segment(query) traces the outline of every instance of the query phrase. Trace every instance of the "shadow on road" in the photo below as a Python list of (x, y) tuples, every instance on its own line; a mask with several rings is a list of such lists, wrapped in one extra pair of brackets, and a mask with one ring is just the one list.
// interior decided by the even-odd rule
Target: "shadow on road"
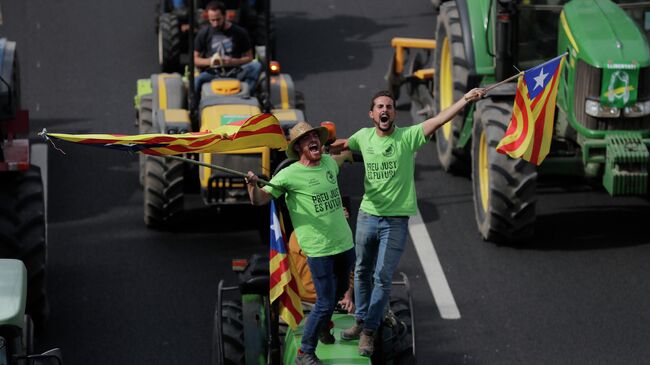
[[(372, 62), (373, 48), (378, 47), (370, 42), (369, 38), (380, 32), (385, 32), (392, 28), (400, 28), (400, 24), (381, 24), (369, 18), (360, 16), (339, 15), (326, 18), (315, 19), (302, 12), (280, 12), (277, 19), (277, 28), (279, 32), (278, 57), (285, 70), (290, 73), (295, 80), (300, 80), (309, 74), (313, 74), (349, 70), (361, 70), (367, 68)], [(389, 47), (388, 43), (381, 41), (381, 47)], [(291, 42), (282, 41), (290, 38)], [(298, 38), (297, 34), (305, 35)]]
[(532, 242), (522, 247), (523, 248), (546, 250), (585, 250), (613, 248), (643, 244), (647, 242), (648, 231), (647, 226), (650, 215), (650, 205), (629, 205), (627, 206), (596, 206), (565, 211), (548, 215), (538, 215), (536, 225), (536, 232)]

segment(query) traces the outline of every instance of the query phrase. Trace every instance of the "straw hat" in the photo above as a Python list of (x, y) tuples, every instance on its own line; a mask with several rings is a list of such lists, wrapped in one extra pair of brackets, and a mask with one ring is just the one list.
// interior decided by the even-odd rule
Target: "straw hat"
[(287, 147), (286, 151), (286, 155), (291, 159), (299, 159), (299, 158), (294, 149), (294, 144), (302, 137), (306, 134), (314, 130), (318, 132), (319, 138), (322, 145), (327, 141), (328, 137), (328, 131), (326, 127), (318, 127), (314, 128), (309, 124), (307, 122), (301, 121), (291, 128), (289, 133), (290, 141)]

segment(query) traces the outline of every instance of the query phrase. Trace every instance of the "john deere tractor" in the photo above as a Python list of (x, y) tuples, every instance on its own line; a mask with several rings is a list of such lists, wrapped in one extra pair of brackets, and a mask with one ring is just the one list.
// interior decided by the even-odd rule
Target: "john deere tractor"
[(393, 38), (395, 53), (387, 75), (389, 88), (397, 93), (404, 87), (411, 101), (411, 113), (416, 122), (431, 117), (460, 98), (473, 87), (490, 85), (567, 52), (565, 65), (560, 79), (550, 155), (538, 166), (497, 153), (495, 148), (504, 134), (512, 115), (516, 83), (506, 83), (490, 91), (485, 99), (480, 101), (437, 131), (435, 141), (441, 165), (446, 170), (471, 170), (476, 220), (480, 233), (485, 240), (501, 242), (520, 242), (534, 234), (537, 174), (579, 175), (599, 181), (611, 196), (632, 195), (647, 196), (650, 135), (650, 1), (575, 0), (455, 0), (441, 3), (436, 23), (435, 40), (403, 38)]
[[(263, 71), (257, 86), (251, 91), (247, 83), (240, 81), (234, 76), (241, 70), (237, 67), (219, 67), (212, 69), (219, 77), (202, 85), (200, 96), (193, 96), (193, 74), (181, 75), (177, 73), (154, 74), (150, 78), (138, 80), (135, 104), (138, 124), (140, 133), (164, 133), (171, 134), (211, 130), (219, 126), (265, 112), (274, 113), (287, 135), (289, 129), (298, 122), (305, 120), (303, 95), (295, 89), (291, 76), (281, 72), (278, 62), (264, 62)], [(184, 210), (185, 194), (200, 194), (204, 204), (209, 206), (250, 205), (244, 178), (171, 159), (151, 156), (141, 156), (140, 176), (144, 191), (144, 219), (146, 226), (154, 228), (170, 227), (170, 220)], [(285, 157), (284, 153), (267, 147), (261, 147), (218, 154), (193, 154), (186, 157), (206, 163), (214, 164), (245, 172), (251, 170), (259, 176), (268, 178), (273, 170)], [(189, 65), (194, 69), (192, 58)]]
[(39, 329), (44, 323), (49, 312), (46, 294), (46, 228), (44, 196), (44, 187), (40, 168), (32, 164), (30, 159), (29, 120), (28, 112), (21, 109), (20, 90), (20, 80), (16, 47), (16, 43), (0, 37), (0, 258), (22, 260), (27, 268), (29, 283), (27, 299), (27, 310)]

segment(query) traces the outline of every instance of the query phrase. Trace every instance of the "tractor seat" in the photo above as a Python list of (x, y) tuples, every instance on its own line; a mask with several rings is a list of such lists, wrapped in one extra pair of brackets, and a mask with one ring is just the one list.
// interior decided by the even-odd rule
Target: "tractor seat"
[(217, 96), (232, 96), (249, 97), (249, 88), (248, 84), (237, 79), (231, 78), (218, 78), (202, 85), (201, 98), (204, 99)]
[(239, 287), (242, 294), (256, 294), (264, 296), (269, 296), (269, 259), (256, 254), (256, 255), (251, 256), (248, 265), (244, 271), (240, 274), (239, 278), (240, 280)]

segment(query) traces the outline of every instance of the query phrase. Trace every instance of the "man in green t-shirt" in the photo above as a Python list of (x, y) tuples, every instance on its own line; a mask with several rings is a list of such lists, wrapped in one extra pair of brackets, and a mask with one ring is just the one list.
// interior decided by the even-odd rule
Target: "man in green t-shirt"
[(355, 259), (354, 247), (351, 230), (345, 217), (337, 179), (340, 164), (344, 160), (338, 155), (337, 160), (323, 153), (322, 146), (329, 136), (326, 127), (312, 128), (308, 123), (300, 122), (290, 130), (290, 142), (287, 149), (287, 157), (298, 160), (280, 171), (270, 180), (270, 184), (260, 188), (257, 183), (259, 178), (250, 170), (247, 175), (248, 191), (252, 203), (256, 205), (266, 204), (272, 199), (285, 195), (285, 200), (300, 247), (307, 257), (307, 261), (316, 291), (316, 302), (304, 327), (301, 346), (296, 360), (297, 364), (321, 365), (321, 361), (314, 355), (320, 332), (326, 331), (329, 335), (329, 324), (338, 299), (342, 298), (349, 286), (350, 275)]
[(388, 307), (393, 273), (403, 253), (407, 235), (409, 216), (418, 214), (414, 178), (414, 154), (438, 128), (453, 118), (468, 103), (485, 96), (485, 89), (473, 89), (457, 102), (437, 115), (417, 125), (406, 127), (397, 127), (394, 123), (396, 116), (394, 97), (387, 91), (380, 91), (372, 97), (369, 115), (375, 127), (364, 128), (355, 133), (348, 139), (337, 140), (329, 147), (332, 154), (345, 150), (361, 151), (365, 167), (364, 192), (358, 215), (355, 241), (356, 245), (355, 285), (356, 325), (341, 332), (341, 338), (347, 340), (359, 339), (359, 354), (370, 357), (374, 350), (374, 335)]

